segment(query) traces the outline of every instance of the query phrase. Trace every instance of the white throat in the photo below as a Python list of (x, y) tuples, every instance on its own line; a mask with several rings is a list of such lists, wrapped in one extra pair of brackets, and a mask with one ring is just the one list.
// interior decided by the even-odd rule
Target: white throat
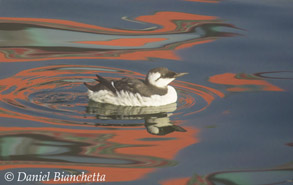
[(170, 82), (171, 83), (174, 79), (175, 81), (175, 78), (160, 78), (161, 76), (162, 75), (158, 72), (154, 72), (156, 73), (150, 73), (148, 76), (148, 80), (151, 85), (161, 88), (166, 88)]

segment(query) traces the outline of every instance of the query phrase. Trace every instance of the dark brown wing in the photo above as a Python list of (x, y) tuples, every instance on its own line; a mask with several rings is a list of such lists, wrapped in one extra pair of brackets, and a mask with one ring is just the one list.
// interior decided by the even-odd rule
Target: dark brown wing
[(138, 93), (144, 96), (151, 96), (147, 94), (149, 93), (144, 92), (147, 88), (146, 84), (142, 80), (130, 78), (123, 78), (120, 80), (114, 81), (114, 86), (117, 91), (125, 91), (133, 93)]
[(114, 82), (114, 86), (117, 91), (122, 91), (122, 90), (134, 93), (138, 93), (142, 96), (149, 97), (155, 94), (163, 95), (163, 94), (167, 93), (167, 89), (160, 89), (150, 85), (146, 85), (146, 84), (143, 80), (131, 78), (123, 78), (123, 79), (115, 81)]

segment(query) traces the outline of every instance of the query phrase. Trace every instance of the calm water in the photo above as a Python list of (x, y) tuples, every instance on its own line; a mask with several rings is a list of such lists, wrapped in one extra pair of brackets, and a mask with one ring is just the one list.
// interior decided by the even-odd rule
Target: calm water
[[(65, 175), (98, 174), (105, 175), (106, 184), (184, 185), (229, 185), (292, 184), (293, 180), (292, 102), (293, 98), (292, 33), (293, 3), (289, 0), (237, 0), (233, 1), (217, 0), (168, 0), (155, 1), (109, 0), (105, 1), (75, 0), (68, 1), (0, 0), (0, 159), (0, 184), (43, 184), (35, 180), (18, 182), (17, 178), (23, 179), (18, 173), (38, 175), (50, 174), (47, 184), (101, 184), (95, 181), (79, 182), (54, 181), (53, 174), (58, 173)], [(83, 82), (95, 83), (95, 73), (110, 79), (125, 77), (144, 78), (148, 70), (163, 65), (174, 71), (190, 73), (171, 83), (177, 90), (179, 97), (176, 104), (153, 108), (120, 107), (95, 103), (88, 100)], [(8, 172), (13, 172), (15, 179), (7, 183), (9, 177)]]

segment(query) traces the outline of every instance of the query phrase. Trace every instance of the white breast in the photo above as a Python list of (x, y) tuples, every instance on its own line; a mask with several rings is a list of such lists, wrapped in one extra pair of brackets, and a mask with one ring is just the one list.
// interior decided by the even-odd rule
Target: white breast
[(160, 106), (169, 104), (173, 103), (177, 101), (177, 93), (175, 89), (171, 86), (168, 86), (168, 90), (167, 94), (162, 96), (158, 95), (153, 95), (149, 97), (144, 97), (137, 93), (135, 94), (125, 91), (121, 91), (116, 95), (110, 91), (105, 90), (97, 91), (99, 92), (94, 92), (90, 90), (88, 90), (88, 95), (91, 100), (102, 103), (107, 103), (116, 105), (131, 106)]

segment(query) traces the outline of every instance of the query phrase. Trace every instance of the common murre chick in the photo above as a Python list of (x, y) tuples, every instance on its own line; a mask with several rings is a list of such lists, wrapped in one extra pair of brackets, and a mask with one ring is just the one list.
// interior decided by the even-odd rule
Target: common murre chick
[(177, 92), (172, 86), (168, 85), (170, 83), (178, 77), (179, 77), (184, 75), (188, 73), (178, 73), (171, 71), (164, 67), (159, 67), (150, 70), (144, 80), (126, 77), (119, 80), (108, 80), (98, 75), (96, 80), (100, 83), (92, 86), (84, 82), (88, 89), (88, 95), (89, 99), (95, 101), (95, 102), (106, 103), (117, 105), (128, 106), (160, 106), (169, 104), (173, 103), (177, 101)]

